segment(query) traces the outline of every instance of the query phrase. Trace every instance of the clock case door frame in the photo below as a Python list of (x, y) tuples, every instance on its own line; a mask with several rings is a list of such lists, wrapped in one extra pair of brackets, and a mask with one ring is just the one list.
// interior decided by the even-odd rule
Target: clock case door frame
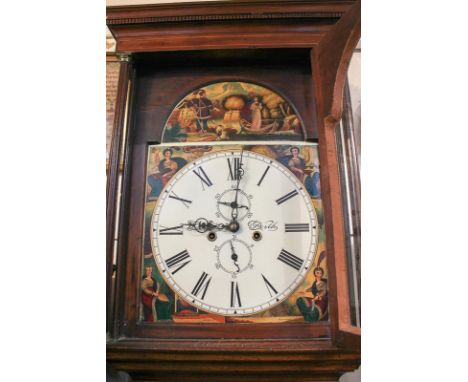
[[(135, 378), (156, 378), (154, 374), (162, 365), (152, 363), (168, 352), (175, 357), (183, 353), (196, 354), (196, 361), (191, 370), (208, 370), (214, 351), (222, 354), (247, 352), (261, 363), (245, 367), (253, 373), (275, 373), (275, 368), (269, 362), (280, 363), (283, 370), (289, 370), (287, 365), (280, 362), (286, 360), (305, 367), (292, 367), (291, 374), (332, 380), (344, 372), (356, 368), (359, 363), (360, 329), (351, 325), (343, 223), (342, 202), (339, 181), (335, 128), (342, 115), (343, 92), (348, 65), (354, 48), (360, 38), (360, 1), (294, 1), (290, 2), (270, 1), (237, 1), (229, 2), (155, 5), (157, 6), (107, 7), (107, 23), (117, 42), (117, 51), (122, 61), (120, 71), (107, 189), (107, 287), (108, 361), (118, 368), (130, 370)], [(132, 235), (141, 238), (142, 225), (129, 224), (131, 212), (143, 208), (143, 200), (131, 197), (142, 187), (132, 181), (132, 177), (144, 178), (146, 163), (146, 151), (141, 149), (136, 157), (132, 151), (135, 132), (135, 114), (133, 110), (136, 70), (131, 54), (149, 54), (153, 52), (222, 49), (271, 49), (297, 48), (309, 49), (315, 107), (311, 105), (316, 115), (321, 166), (321, 179), (329, 273), (329, 303), (330, 321), (311, 324), (236, 324), (225, 325), (169, 325), (139, 324), (136, 315), (138, 306), (135, 302), (141, 266), (141, 251), (135, 257), (135, 242), (127, 239)], [(112, 261), (114, 246), (113, 234), (118, 212), (119, 218), (115, 293), (111, 293), (113, 268)], [(118, 179), (120, 164), (123, 168), (121, 195), (119, 199)], [(141, 366), (141, 356), (153, 365)], [(314, 361), (307, 367), (303, 366), (304, 359)], [(179, 370), (173, 364), (172, 371)], [(233, 38), (225, 39), (227, 33)]]

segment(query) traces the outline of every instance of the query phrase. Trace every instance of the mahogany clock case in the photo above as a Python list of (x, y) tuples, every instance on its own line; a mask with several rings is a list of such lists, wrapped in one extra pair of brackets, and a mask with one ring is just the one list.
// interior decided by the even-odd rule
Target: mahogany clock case
[(125, 246), (121, 254), (125, 257), (118, 260), (126, 266), (118, 268), (116, 291), (116, 318), (112, 333), (118, 336), (146, 338), (291, 338), (330, 338), (330, 325), (328, 321), (312, 323), (274, 324), (176, 324), (148, 324), (139, 320), (139, 286), (142, 275), (141, 264), (144, 205), (146, 186), (146, 165), (148, 146), (162, 141), (163, 127), (174, 108), (185, 95), (210, 83), (228, 81), (240, 81), (254, 83), (267, 87), (280, 94), (295, 108), (303, 123), (303, 140), (317, 142), (317, 132), (315, 107), (308, 50), (302, 49), (256, 49), (258, 50), (215, 51), (139, 54), (134, 57), (135, 71), (133, 97), (130, 113), (129, 150), (126, 157), (131, 167), (129, 177), (129, 194), (123, 196), (129, 204), (125, 209), (129, 212), (120, 245)]
[[(347, 68), (354, 48), (360, 37), (360, 0), (292, 0), (237, 0), (212, 3), (172, 4), (145, 6), (108, 7), (107, 23), (117, 42), (117, 52), (122, 55), (108, 178), (107, 230), (108, 326), (107, 360), (115, 368), (129, 372), (135, 380), (236, 381), (241, 376), (244, 381), (336, 381), (343, 372), (354, 370), (360, 363), (360, 328), (353, 326), (350, 319), (348, 281), (343, 223), (343, 212), (335, 129), (341, 118), (343, 94)], [(329, 321), (288, 324), (198, 324), (146, 323), (139, 320), (139, 303), (141, 278), (147, 155), (150, 145), (163, 144), (163, 129), (174, 107), (191, 92), (217, 82), (242, 82), (258, 84), (279, 94), (294, 107), (302, 119), (303, 140), (317, 143), (320, 157), (320, 177), (326, 235), (327, 263), (329, 267)], [(117, 213), (119, 239), (116, 250), (116, 269), (112, 277), (113, 236)], [(119, 200), (119, 170), (122, 170), (122, 192)]]

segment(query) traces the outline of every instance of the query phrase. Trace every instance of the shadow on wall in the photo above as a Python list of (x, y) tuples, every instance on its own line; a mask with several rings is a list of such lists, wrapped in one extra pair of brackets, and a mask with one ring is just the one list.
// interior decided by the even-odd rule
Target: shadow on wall
[(340, 382), (360, 382), (361, 380), (361, 373), (360, 366), (358, 369), (353, 372), (347, 373), (342, 376), (339, 381)]
[(112, 367), (112, 366), (107, 363), (106, 364), (106, 382), (132, 382), (132, 380), (128, 373), (122, 371), (118, 371), (113, 368)]

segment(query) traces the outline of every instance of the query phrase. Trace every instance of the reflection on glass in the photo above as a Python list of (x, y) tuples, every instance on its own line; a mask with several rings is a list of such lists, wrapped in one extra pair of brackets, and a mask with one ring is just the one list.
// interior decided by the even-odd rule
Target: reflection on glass
[(360, 238), (361, 234), (360, 205), (360, 144), (359, 140), (360, 136), (359, 132), (360, 126), (353, 123), (353, 116), (349, 86), (347, 84), (345, 88), (344, 107), (343, 117), (337, 129), (337, 143), (340, 167), (340, 174), (342, 191), (345, 228), (348, 273), (350, 296), (351, 324), (360, 326), (360, 292), (361, 288), (360, 269)]

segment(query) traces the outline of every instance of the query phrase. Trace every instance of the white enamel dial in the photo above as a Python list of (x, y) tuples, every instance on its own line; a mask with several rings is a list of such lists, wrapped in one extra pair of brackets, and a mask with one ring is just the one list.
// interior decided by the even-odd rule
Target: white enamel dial
[(315, 210), (303, 185), (286, 167), (271, 158), (249, 151), (231, 150), (208, 154), (186, 165), (172, 177), (160, 195), (152, 217), (152, 246), (156, 263), (162, 275), (170, 287), (184, 300), (204, 311), (229, 316), (254, 314), (271, 308), (287, 298), (300, 284), (311, 267), (318, 240), (318, 225)]

